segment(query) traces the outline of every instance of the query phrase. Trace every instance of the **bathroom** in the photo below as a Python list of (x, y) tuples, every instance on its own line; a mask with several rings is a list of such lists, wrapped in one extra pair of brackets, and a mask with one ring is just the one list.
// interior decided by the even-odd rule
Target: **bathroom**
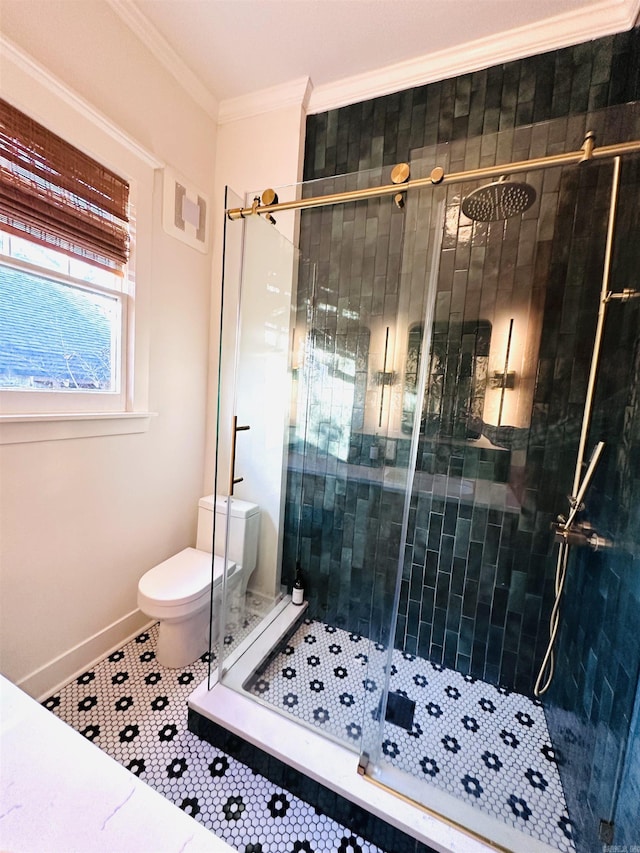
[[(148, 410), (160, 414), (150, 420), (147, 433), (77, 437), (55, 442), (33, 440), (3, 446), (3, 563), (9, 576), (3, 583), (3, 672), (17, 683), (27, 678), (34, 695), (39, 696), (144, 624), (134, 614), (136, 581), (146, 569), (195, 541), (195, 508), (201, 495), (211, 492), (213, 406), (206, 408), (207, 369), (216, 370), (216, 352), (209, 352), (209, 261), (157, 232), (141, 236), (153, 260), (156, 277), (151, 317), (152, 341), (147, 358), (151, 382)], [(99, 73), (79, 22), (61, 5), (56, 16), (43, 4), (39, 24), (27, 26), (7, 3), (3, 32), (60, 78), (79, 89), (82, 96), (148, 146), (157, 146), (157, 157), (180, 166), (213, 196), (215, 187), (208, 169), (209, 145), (217, 137), (220, 155), (215, 168), (234, 189), (274, 187), (295, 181), (290, 165), (297, 162), (301, 108), (282, 108), (277, 124), (282, 137), (277, 151), (259, 151), (250, 168), (232, 160), (245, 137), (242, 119), (217, 128), (204, 112), (185, 105), (162, 70), (154, 66), (145, 73), (185, 128), (180, 140), (159, 126), (152, 131), (139, 120), (145, 93), (127, 84), (127, 101), (101, 89)], [(413, 98), (414, 116), (439, 114), (444, 139), (468, 120), (467, 137), (509, 126), (509, 118), (500, 119), (501, 109), (524, 125), (637, 99), (637, 37), (636, 33), (560, 51), (553, 77), (539, 56), (508, 64), (502, 107), (493, 98), (496, 72), (462, 78), (452, 100), (452, 85), (429, 85)], [(409, 160), (408, 150), (427, 148), (440, 136), (413, 134), (402, 97), (390, 96), (368, 102), (365, 113), (348, 107), (308, 117), (306, 151), (314, 153), (304, 178), (316, 178)], [(109, 43), (123, 43), (122, 67), (134, 77), (133, 60), (123, 55), (126, 44), (135, 58), (143, 52), (112, 12), (94, 10), (96, 30), (110, 33)], [(621, 496), (603, 491), (601, 524), (607, 529), (619, 499), (628, 501), (636, 492), (631, 478)], [(599, 577), (600, 598), (611, 582), (611, 601), (628, 602), (637, 598), (637, 590), (617, 586), (615, 567), (611, 578)], [(81, 47), (76, 62), (90, 71), (77, 81), (62, 55), (62, 46), (74, 38)], [(596, 664), (609, 668), (596, 649), (611, 649), (608, 625), (583, 664), (594, 679)], [(630, 367), (631, 354), (614, 353), (602, 362), (613, 375), (608, 385), (618, 393), (616, 367)], [(487, 115), (464, 109), (464, 102), (476, 104), (477, 85), (487, 86)], [(312, 603), (328, 608), (331, 599), (307, 576), (307, 593)], [(371, 125), (375, 159), (360, 161), (359, 150), (368, 147), (358, 135)], [(578, 651), (567, 647), (556, 666), (568, 668)], [(629, 541), (637, 541), (637, 517), (627, 515)], [(632, 446), (628, 457), (620, 450), (620, 463), (635, 471)], [(624, 75), (609, 86), (609, 70), (625, 67)], [(47, 30), (60, 34), (58, 48), (46, 43)], [(607, 403), (600, 400), (593, 417), (607, 418)], [(543, 82), (530, 97), (538, 61)], [(614, 653), (629, 662), (632, 652), (623, 646)], [(87, 591), (98, 588), (105, 594), (88, 599)], [(222, 215), (215, 214), (214, 229), (222, 230)], [(59, 669), (45, 673), (46, 666), (59, 659)], [(634, 306), (612, 306), (621, 316)], [(107, 638), (96, 638), (107, 626), (113, 626)], [(633, 575), (625, 568), (621, 578), (629, 583)], [(550, 512), (561, 513), (567, 505), (554, 505)], [(607, 345), (627, 345), (623, 336)], [(594, 487), (603, 490), (603, 480), (595, 478)], [(568, 622), (579, 616), (565, 610)], [(188, 372), (176, 368), (187, 360)], [(42, 535), (33, 537), (34, 524)]]

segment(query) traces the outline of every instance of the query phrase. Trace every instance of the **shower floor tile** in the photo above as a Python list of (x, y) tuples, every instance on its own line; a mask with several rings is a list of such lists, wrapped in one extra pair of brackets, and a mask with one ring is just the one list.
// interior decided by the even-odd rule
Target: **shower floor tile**
[[(161, 667), (155, 659), (158, 626), (154, 625), (46, 700), (43, 705), (176, 805), (242, 853), (385, 853), (377, 847), (365, 841), (233, 758), (199, 739), (187, 729), (187, 699), (196, 685), (205, 679), (208, 671), (207, 655), (184, 669), (174, 670)], [(235, 625), (229, 625), (224, 643), (230, 649), (237, 645), (250, 631), (259, 617), (245, 614)]]
[[(453, 795), (499, 820), (565, 853), (575, 853), (572, 824), (568, 817), (562, 788), (541, 702), (492, 685), (406, 653), (393, 651), (389, 690), (416, 703), (396, 701), (399, 713), (395, 723), (385, 721), (381, 760)], [(359, 744), (363, 723), (362, 696), (365, 700), (368, 724), (379, 717), (387, 652), (361, 636), (318, 622), (306, 619), (247, 688), (261, 699), (347, 743)]]

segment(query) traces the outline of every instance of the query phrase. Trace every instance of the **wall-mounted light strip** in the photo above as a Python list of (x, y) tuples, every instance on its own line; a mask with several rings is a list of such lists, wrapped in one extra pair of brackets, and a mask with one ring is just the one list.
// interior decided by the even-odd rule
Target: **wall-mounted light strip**
[(387, 370), (387, 366), (389, 343), (390, 326), (387, 326), (386, 330), (384, 352), (383, 367), (382, 371), (378, 371), (376, 378), (377, 382), (381, 387), (379, 414), (379, 422), (378, 426), (381, 427), (383, 418), (384, 395), (385, 387), (390, 386), (393, 382), (395, 377), (393, 372)]
[(513, 387), (513, 384), (509, 385), (510, 375), (508, 367), (511, 347), (514, 319), (510, 319), (509, 327), (503, 372), (501, 376), (501, 394), (499, 408), (497, 425), (501, 427), (505, 392), (508, 387)]

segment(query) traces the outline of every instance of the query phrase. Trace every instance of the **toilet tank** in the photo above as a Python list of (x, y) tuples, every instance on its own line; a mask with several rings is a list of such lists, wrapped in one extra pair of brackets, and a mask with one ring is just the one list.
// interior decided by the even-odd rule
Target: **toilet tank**
[[(233, 498), (231, 499), (230, 536), (227, 557), (250, 572), (256, 568), (260, 517), (260, 510), (257, 504)], [(211, 552), (213, 537), (213, 520), (214, 506), (216, 514), (216, 524), (214, 553), (222, 556), (224, 552), (224, 539), (226, 531), (228, 501), (227, 497), (209, 495), (199, 500), (197, 538), (196, 547), (200, 550)]]

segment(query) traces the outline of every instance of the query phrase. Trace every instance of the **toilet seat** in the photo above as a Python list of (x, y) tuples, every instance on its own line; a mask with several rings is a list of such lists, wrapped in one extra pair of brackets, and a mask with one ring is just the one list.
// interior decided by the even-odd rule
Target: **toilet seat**
[[(156, 618), (177, 617), (185, 616), (208, 604), (211, 589), (212, 569), (212, 554), (189, 547), (152, 568), (140, 580), (138, 586), (138, 605), (143, 612)], [(213, 558), (213, 570), (214, 584), (218, 584), (222, 579), (224, 559), (216, 554)], [(227, 560), (227, 579), (236, 572), (236, 563)]]

